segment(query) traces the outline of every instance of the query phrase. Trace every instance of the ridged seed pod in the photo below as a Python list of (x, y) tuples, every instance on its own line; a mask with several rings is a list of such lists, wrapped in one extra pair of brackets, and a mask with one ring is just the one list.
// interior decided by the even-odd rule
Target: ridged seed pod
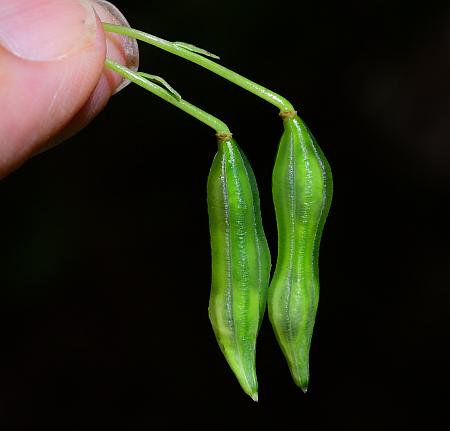
[(273, 194), (278, 232), (278, 256), (273, 278), (269, 287), (268, 300), (269, 317), (279, 344), (286, 358), (295, 383), (306, 392), (309, 381), (309, 353), (319, 296), (319, 250), (322, 232), (332, 199), (332, 177), (329, 165), (309, 130), (294, 112), (284, 118), (284, 132), (279, 144), (273, 175)]
[(256, 401), (258, 388), (255, 365), (256, 338), (265, 311), (271, 264), (270, 255), (261, 220), (258, 190), (253, 172), (246, 158), (232, 138), (228, 140), (219, 140), (218, 148), (208, 177), (207, 194), (212, 256), (212, 282), (209, 306), (209, 316), (218, 343), (227, 361), (243, 389), (251, 397)]

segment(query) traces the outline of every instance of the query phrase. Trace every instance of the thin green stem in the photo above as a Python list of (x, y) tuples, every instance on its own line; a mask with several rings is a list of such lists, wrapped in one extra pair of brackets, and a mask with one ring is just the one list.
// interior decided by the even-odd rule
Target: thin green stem
[(192, 116), (215, 130), (217, 134), (230, 134), (230, 131), (226, 124), (217, 118), (184, 100), (178, 100), (168, 91), (158, 85), (151, 82), (137, 73), (119, 64), (108, 58), (105, 61), (105, 65), (110, 69), (132, 82), (142, 87)]
[(293, 111), (294, 109), (291, 103), (281, 96), (266, 88), (219, 64), (185, 48), (178, 46), (174, 43), (141, 31), (131, 28), (107, 23), (103, 23), (103, 27), (105, 31), (128, 36), (145, 42), (195, 63), (226, 79), (256, 95), (279, 108), (281, 112)]

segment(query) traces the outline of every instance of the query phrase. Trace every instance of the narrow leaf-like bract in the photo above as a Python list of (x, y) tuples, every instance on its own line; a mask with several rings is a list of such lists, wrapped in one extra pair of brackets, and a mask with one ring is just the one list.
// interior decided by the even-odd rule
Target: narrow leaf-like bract
[(284, 132), (280, 141), (273, 173), (273, 194), (278, 230), (278, 252), (277, 263), (268, 293), (268, 305), (269, 317), (279, 344), (286, 358), (295, 383), (306, 392), (309, 381), (309, 353), (319, 296), (319, 282), (318, 263), (320, 242), (323, 228), (332, 201), (332, 175), (328, 163), (309, 130), (299, 117), (284, 119)]
[(149, 80), (150, 81), (159, 85), (166, 90), (178, 101), (182, 100), (181, 96), (166, 80), (161, 77), (154, 75), (142, 72), (137, 72), (137, 74)]
[(179, 42), (173, 42), (173, 44), (177, 46), (185, 49), (192, 52), (216, 59), (220, 59), (220, 57), (204, 49), (198, 47), (192, 44), (187, 43), (183, 42)]
[(261, 220), (258, 192), (253, 172), (247, 160), (233, 139), (226, 141), (219, 141), (219, 147), (211, 168), (208, 179), (208, 208), (212, 255), (212, 282), (209, 306), (209, 316), (216, 337), (222, 352), (244, 391), (256, 401), (258, 389), (255, 364), (256, 339), (266, 305), (266, 299), (270, 273), (270, 255)]

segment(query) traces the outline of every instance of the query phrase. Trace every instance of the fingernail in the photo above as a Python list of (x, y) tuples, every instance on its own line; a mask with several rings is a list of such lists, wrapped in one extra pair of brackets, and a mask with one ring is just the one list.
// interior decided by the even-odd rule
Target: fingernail
[(49, 61), (62, 59), (93, 43), (96, 32), (96, 18), (90, 0), (9, 0), (0, 2), (0, 45), (19, 57), (29, 60), (38, 61)]
[[(112, 33), (106, 33), (107, 49), (107, 57), (119, 62), (134, 71), (138, 71), (139, 61), (139, 49), (136, 39), (130, 37)], [(101, 21), (103, 22), (130, 27), (130, 26), (127, 20), (120, 10), (113, 4), (105, 0), (92, 0), (93, 6)], [(131, 82), (127, 80), (122, 80), (118, 87), (115, 89), (114, 94), (115, 94), (127, 86)]]

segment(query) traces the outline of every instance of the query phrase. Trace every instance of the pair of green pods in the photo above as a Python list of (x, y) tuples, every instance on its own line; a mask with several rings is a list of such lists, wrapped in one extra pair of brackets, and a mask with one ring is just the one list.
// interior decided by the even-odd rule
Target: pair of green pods
[(306, 391), (309, 378), (309, 352), (319, 294), (318, 259), (321, 235), (331, 202), (332, 190), (332, 178), (329, 166), (311, 133), (298, 116), (293, 113), (284, 117), (284, 132), (279, 145), (273, 173), (273, 195), (278, 231), (278, 251), (277, 262), (270, 286), (271, 258), (262, 223), (258, 190), (254, 174), (246, 157), (233, 139), (219, 139), (218, 150), (209, 173), (207, 191), (212, 257), (212, 282), (209, 306), (209, 317), (220, 348), (244, 391), (256, 401), (258, 396), (258, 387), (255, 363), (257, 337), (265, 311), (267, 302), (270, 320), (280, 346), (285, 356), (295, 383)]

